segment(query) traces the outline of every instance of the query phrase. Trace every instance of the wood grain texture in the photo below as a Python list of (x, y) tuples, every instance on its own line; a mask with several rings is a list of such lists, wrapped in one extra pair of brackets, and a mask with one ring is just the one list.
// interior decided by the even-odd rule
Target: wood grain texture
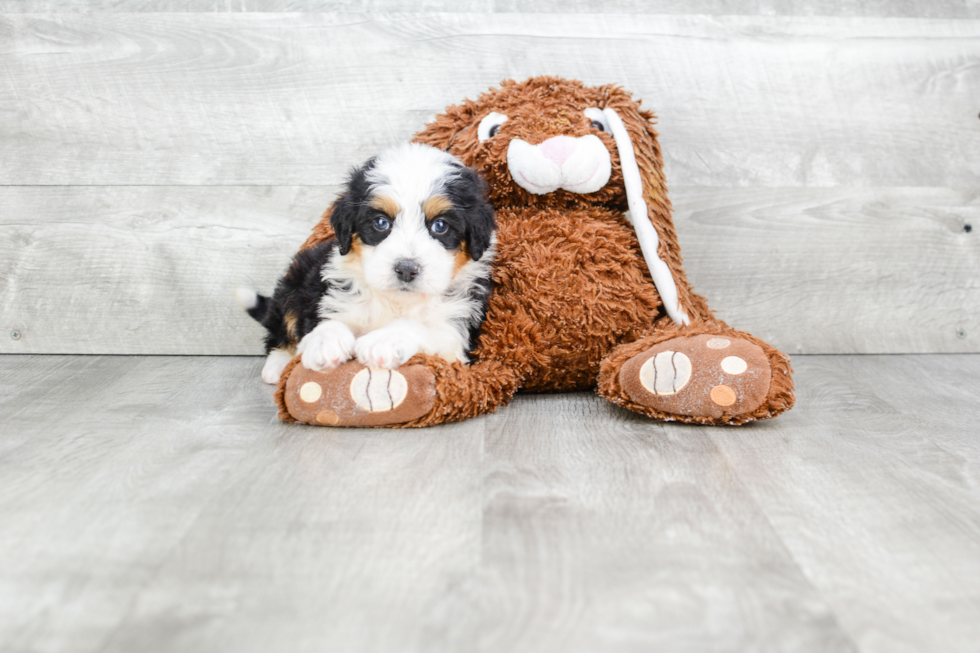
[(972, 651), (980, 640), (980, 502), (980, 450), (974, 418), (980, 405), (980, 356), (914, 357), (835, 357), (802, 359), (801, 399), (792, 413), (769, 434), (712, 431), (710, 435), (800, 565), (801, 570), (838, 615), (840, 624), (862, 651)]
[[(246, 284), (268, 293), (338, 188), (327, 187), (0, 187), (0, 353), (259, 354), (263, 330), (233, 302), (232, 289)], [(750, 331), (790, 353), (980, 352), (980, 203), (976, 192), (944, 189), (726, 189), (682, 188), (673, 190), (677, 225), (690, 279), (724, 320)]]
[(845, 0), (602, 0), (538, 0), (531, 5), (517, 0), (0, 0), (0, 13), (65, 12), (348, 12), (356, 11), (394, 12), (521, 13), (532, 9), (536, 13), (704, 14), (778, 16), (782, 15), (959, 18), (980, 18), (980, 4), (972, 0), (875, 0), (856, 3)]
[[(486, 421), (483, 548), (479, 573), (444, 599), (454, 620), (477, 614), (477, 650), (526, 652), (597, 651), (851, 651), (855, 648), (824, 600), (805, 577), (759, 510), (746, 498), (734, 472), (705, 433), (651, 422), (587, 394), (524, 396)], [(466, 650), (468, 631), (457, 632), (450, 650)]]
[(417, 431), (335, 430), (279, 423), (256, 358), (0, 356), (0, 548), (0, 636), (4, 651), (145, 651), (479, 651), (492, 652), (749, 651), (972, 652), (980, 638), (980, 459), (974, 416), (980, 411), (980, 356), (798, 356), (798, 405), (778, 420), (741, 428), (706, 428), (653, 423), (587, 394), (522, 396), (496, 414), (461, 424)]
[(980, 81), (980, 21), (884, 18), (547, 14), (350, 14), (64, 14), (8, 14), (0, 17), (0, 40), (4, 44), (0, 82), (0, 184), (337, 184), (349, 165), (407, 138), (439, 110), (505, 79), (548, 73), (580, 78), (589, 84), (620, 82), (659, 114), (669, 182), (677, 186), (973, 186), (980, 172), (980, 107), (974, 91)]
[[(237, 285), (252, 286), (268, 294), (336, 192), (328, 187), (9, 187), (0, 189), (0, 279), (0, 313), (3, 324), (0, 351), (19, 353), (260, 354), (264, 330), (238, 307), (232, 294)], [(22, 335), (18, 341), (9, 336), (14, 329)]]
[(271, 391), (258, 380), (259, 359), (5, 357), (3, 361), (0, 438), (0, 553), (13, 563), (0, 569), (0, 639), (4, 651), (205, 651), (214, 649), (245, 651), (402, 650), (413, 642), (426, 607), (474, 563), (480, 529), (481, 423), (404, 433), (393, 442), (390, 431), (332, 431), (288, 427), (276, 419)]
[(894, 188), (890, 189), (681, 189), (674, 194), (678, 226), (689, 278), (723, 319), (777, 345), (788, 353), (831, 353), (980, 352), (980, 238), (976, 237), (980, 214), (980, 195), (974, 190)]

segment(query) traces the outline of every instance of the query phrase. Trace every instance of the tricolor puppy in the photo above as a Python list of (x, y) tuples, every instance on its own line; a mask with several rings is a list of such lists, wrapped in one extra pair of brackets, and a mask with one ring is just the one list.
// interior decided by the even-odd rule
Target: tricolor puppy
[(389, 149), (351, 174), (345, 192), (335, 201), (330, 218), (336, 238), (298, 253), (270, 299), (251, 290), (237, 289), (236, 296), (245, 309), (269, 331), (266, 340), (267, 359), (261, 374), (266, 383), (277, 383), (284, 367), (296, 353), (301, 353), (303, 366), (313, 370), (331, 369), (355, 357), (366, 366), (396, 368), (420, 352), (466, 363), (486, 311), (491, 282), (495, 222), (482, 179), (451, 155), (432, 147), (412, 143)]

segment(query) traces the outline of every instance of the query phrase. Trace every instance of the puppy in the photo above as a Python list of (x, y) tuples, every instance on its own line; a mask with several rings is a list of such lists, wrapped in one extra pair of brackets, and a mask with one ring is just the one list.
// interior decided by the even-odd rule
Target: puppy
[(247, 288), (235, 290), (239, 304), (268, 330), (263, 381), (276, 384), (286, 364), (299, 352), (303, 366), (313, 370), (331, 369), (355, 357), (364, 365), (391, 369), (403, 364), (418, 352), (437, 355), (448, 361), (467, 361), (482, 323), (490, 293), (495, 223), (483, 180), (450, 154), (428, 146), (412, 143), (389, 149), (349, 175), (346, 189), (334, 204), (330, 219), (336, 238), (299, 252), (269, 299)]

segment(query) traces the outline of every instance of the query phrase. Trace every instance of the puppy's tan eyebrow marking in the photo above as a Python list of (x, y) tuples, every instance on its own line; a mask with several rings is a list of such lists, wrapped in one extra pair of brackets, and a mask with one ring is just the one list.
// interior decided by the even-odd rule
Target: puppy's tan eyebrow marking
[(440, 195), (427, 198), (422, 204), (422, 209), (427, 218), (433, 218), (453, 208), (453, 205), (449, 199)]
[(384, 213), (393, 218), (397, 216), (400, 211), (399, 205), (391, 197), (380, 195), (373, 198), (370, 203), (371, 207)]

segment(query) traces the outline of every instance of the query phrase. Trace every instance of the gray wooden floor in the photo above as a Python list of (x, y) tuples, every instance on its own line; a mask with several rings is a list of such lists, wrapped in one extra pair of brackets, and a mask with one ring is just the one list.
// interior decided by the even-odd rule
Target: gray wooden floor
[(797, 356), (798, 407), (777, 420), (735, 430), (651, 423), (586, 394), (518, 397), (514, 404), (487, 418), (425, 430), (338, 430), (281, 424), (259, 375), (258, 357), (0, 356), (0, 649), (5, 652), (310, 651), (944, 651), (978, 651), (980, 635), (980, 356)]

